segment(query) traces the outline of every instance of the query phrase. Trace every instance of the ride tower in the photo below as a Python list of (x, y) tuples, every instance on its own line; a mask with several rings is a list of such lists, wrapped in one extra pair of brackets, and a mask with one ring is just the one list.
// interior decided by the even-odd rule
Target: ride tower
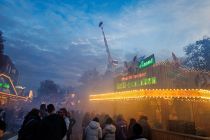
[(107, 68), (105, 73), (107, 74), (108, 73), (113, 73), (114, 71), (114, 66), (118, 64), (118, 61), (117, 60), (113, 60), (113, 59), (110, 52), (107, 41), (103, 28), (103, 24), (102, 20), (99, 24), (99, 28), (101, 28), (102, 32), (105, 45), (106, 49), (107, 57), (108, 55), (107, 60)]

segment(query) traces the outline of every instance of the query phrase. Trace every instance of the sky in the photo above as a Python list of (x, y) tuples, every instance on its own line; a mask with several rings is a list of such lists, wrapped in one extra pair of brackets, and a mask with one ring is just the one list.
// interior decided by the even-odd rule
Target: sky
[(126, 60), (131, 60), (134, 55), (150, 55), (154, 53), (157, 60), (161, 61), (171, 57), (171, 52), (173, 52), (179, 57), (184, 57), (184, 52), (183, 48), (189, 44), (201, 39), (205, 36), (210, 36), (210, 1), (208, 0), (122, 0), (30, 0), (0, 0), (0, 30), (3, 31), (5, 40), (5, 53), (10, 56), (20, 72), (20, 79), (21, 83), (29, 88), (38, 88), (40, 80), (51, 79), (63, 86), (74, 85), (79, 85), (78, 80), (82, 73), (87, 70), (97, 68), (98, 71), (102, 72), (105, 70), (107, 57), (101, 31), (97, 24), (101, 21), (104, 21), (104, 29), (111, 52), (112, 57), (121, 63)]

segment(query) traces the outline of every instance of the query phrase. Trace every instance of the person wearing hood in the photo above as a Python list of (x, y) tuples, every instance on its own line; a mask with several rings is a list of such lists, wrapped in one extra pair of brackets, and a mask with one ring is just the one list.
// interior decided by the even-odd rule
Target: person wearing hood
[(99, 123), (99, 120), (96, 116), (88, 125), (85, 130), (85, 140), (101, 140), (102, 138), (102, 130)]
[(113, 124), (113, 122), (112, 118), (108, 117), (105, 123), (105, 126), (103, 130), (103, 140), (115, 140), (115, 136), (116, 128)]

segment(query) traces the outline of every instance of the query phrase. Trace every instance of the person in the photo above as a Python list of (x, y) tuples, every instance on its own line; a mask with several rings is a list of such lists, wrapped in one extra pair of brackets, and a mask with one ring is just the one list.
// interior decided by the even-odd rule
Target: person
[(6, 113), (5, 112), (3, 109), (0, 109), (0, 140), (3, 135), (6, 129), (5, 116)]
[(143, 129), (142, 136), (148, 139), (148, 140), (152, 139), (150, 138), (151, 136), (151, 128), (148, 122), (148, 120), (147, 116), (142, 115), (142, 117), (141, 115), (138, 123), (141, 125)]
[(40, 113), (41, 119), (46, 118), (44, 117), (48, 116), (46, 105), (47, 104), (41, 104), (40, 107)]
[(102, 114), (101, 117), (101, 123), (100, 123), (102, 128), (104, 128), (106, 124), (107, 119), (110, 117), (108, 114)]
[(101, 140), (102, 138), (102, 130), (99, 123), (99, 120), (96, 116), (88, 125), (85, 130), (84, 139), (87, 140)]
[(103, 130), (103, 140), (115, 140), (115, 136), (116, 128), (113, 124), (113, 121), (111, 117), (108, 117), (106, 120), (104, 129)]
[(137, 123), (135, 119), (133, 118), (131, 118), (130, 121), (128, 128), (128, 138), (131, 138), (133, 135), (133, 126)]
[(0, 120), (4, 121), (5, 123), (6, 112), (2, 109), (0, 109)]
[(91, 120), (91, 116), (90, 113), (86, 112), (83, 118), (82, 123), (82, 128), (84, 128), (85, 129), (88, 125)]
[(80, 126), (82, 126), (82, 122), (83, 116), (84, 115), (82, 111), (76, 110), (78, 111), (71, 111), (70, 118), (74, 118), (76, 123), (75, 123), (73, 128), (72, 129), (72, 133), (71, 135), (72, 139), (77, 140), (82, 140), (83, 136), (83, 128)]
[(34, 108), (34, 109), (31, 110), (25, 117), (22, 125), (19, 131), (18, 132), (18, 140), (35, 140), (39, 139), (39, 132), (40, 124), (41, 120), (39, 114), (40, 113), (39, 110)]
[(91, 117), (90, 113), (86, 112), (82, 120), (82, 140), (85, 140), (85, 130), (88, 125), (91, 121)]
[(120, 115), (117, 117), (116, 124), (116, 140), (127, 140), (127, 123), (124, 119), (122, 115)]
[(47, 110), (49, 115), (42, 120), (41, 123), (40, 133), (41, 137), (40, 139), (43, 140), (62, 140), (63, 138), (66, 134), (67, 128), (66, 129), (66, 124), (64, 118), (63, 118), (57, 114), (55, 112), (55, 108), (53, 104), (49, 104), (47, 107)]
[(67, 132), (67, 140), (71, 140), (72, 130), (73, 126), (75, 125), (76, 121), (72, 116), (73, 115), (69, 112), (67, 112), (67, 116), (69, 120), (69, 124)]
[(142, 128), (140, 124), (136, 123), (135, 123), (132, 128), (133, 134), (133, 136), (127, 140), (148, 140), (142, 136)]
[(0, 118), (0, 140), (2, 136), (3, 138), (4, 133), (6, 129), (6, 123), (2, 120)]
[(60, 114), (64, 119), (66, 124), (67, 131), (66, 136), (62, 139), (65, 140), (70, 140), (71, 138), (72, 131), (72, 127), (73, 127), (76, 121), (72, 118), (70, 118), (70, 114), (71, 113), (67, 112), (66, 108), (61, 108), (59, 112)]

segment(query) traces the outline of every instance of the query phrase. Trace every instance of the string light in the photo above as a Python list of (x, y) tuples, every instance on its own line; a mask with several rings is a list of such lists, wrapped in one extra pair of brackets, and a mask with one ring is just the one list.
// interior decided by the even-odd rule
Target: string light
[(20, 96), (18, 95), (15, 87), (13, 83), (13, 82), (10, 77), (6, 75), (1, 73), (0, 76), (1, 77), (3, 77), (9, 80), (9, 81), (12, 86), (12, 90), (13, 89), (15, 94), (11, 94), (3, 92), (0, 92), (0, 95), (3, 96), (12, 98), (16, 99), (15, 98), (17, 99), (30, 100), (28, 97)]
[(157, 98), (161, 98), (166, 99), (164, 98), (171, 99), (176, 98), (185, 100), (190, 101), (201, 100), (210, 101), (210, 90), (198, 89), (158, 89), (143, 89), (145, 90), (140, 89), (142, 90), (137, 90), (125, 91), (117, 93), (113, 92), (114, 93), (106, 93), (94, 95), (90, 95), (89, 98), (90, 101), (104, 101), (109, 100), (107, 101), (115, 100), (119, 100), (123, 99), (130, 100), (141, 99), (148, 98), (146, 99)]

